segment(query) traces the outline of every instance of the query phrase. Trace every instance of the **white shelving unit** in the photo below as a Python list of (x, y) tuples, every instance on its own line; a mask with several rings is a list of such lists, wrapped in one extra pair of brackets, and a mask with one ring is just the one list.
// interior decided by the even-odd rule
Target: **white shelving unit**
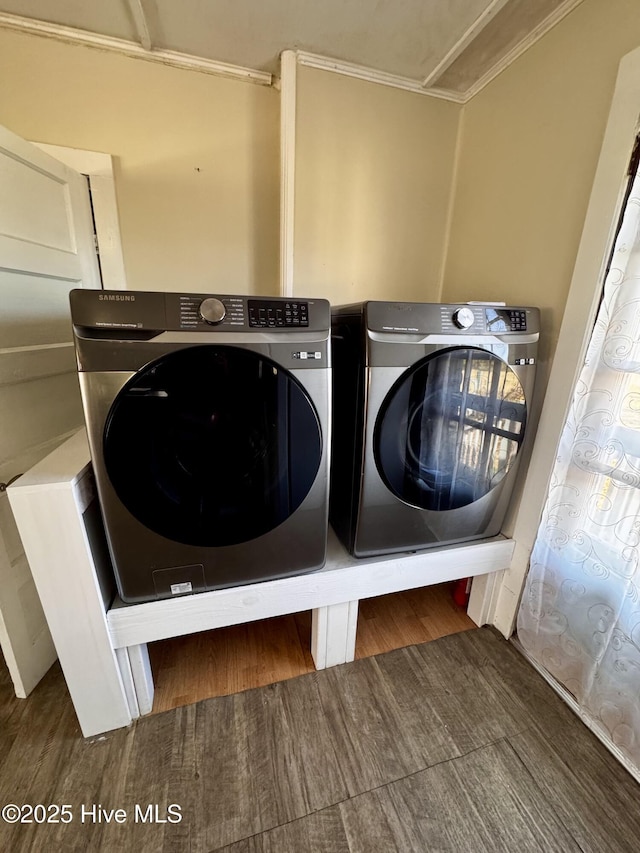
[(91, 531), (86, 522), (86, 512), (96, 498), (86, 434), (81, 430), (8, 488), (10, 501), (80, 725), (85, 738), (131, 724), (132, 720), (151, 711), (153, 700), (153, 680), (146, 644), (161, 639), (307, 610), (312, 610), (312, 656), (318, 669), (354, 660), (358, 599), (439, 583), (470, 575), (475, 578), (469, 615), (481, 625), (490, 603), (496, 573), (510, 567), (514, 541), (499, 537), (470, 544), (363, 560), (352, 559), (330, 530), (327, 565), (321, 570), (310, 574), (130, 606), (112, 597), (113, 579), (92, 551)]

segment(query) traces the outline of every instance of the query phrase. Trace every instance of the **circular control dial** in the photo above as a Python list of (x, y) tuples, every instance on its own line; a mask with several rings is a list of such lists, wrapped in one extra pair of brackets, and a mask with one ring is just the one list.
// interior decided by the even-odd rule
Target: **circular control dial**
[(221, 322), (226, 317), (226, 309), (222, 301), (214, 297), (210, 297), (203, 300), (200, 304), (199, 309), (199, 313), (202, 319), (209, 324), (215, 325)]
[(473, 325), (475, 318), (472, 309), (467, 307), (462, 307), (453, 312), (452, 319), (455, 325), (460, 329), (468, 329)]

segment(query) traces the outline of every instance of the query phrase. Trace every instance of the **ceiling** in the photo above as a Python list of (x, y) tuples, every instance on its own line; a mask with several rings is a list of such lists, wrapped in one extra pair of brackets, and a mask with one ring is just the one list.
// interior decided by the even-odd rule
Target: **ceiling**
[(245, 76), (267, 84), (278, 74), (280, 53), (285, 50), (295, 50), (322, 60), (332, 59), (332, 67), (364, 77), (368, 69), (381, 82), (421, 91), (432, 91), (464, 102), (582, 0), (360, 0), (83, 0), (0, 0), (0, 25), (142, 54), (162, 61), (169, 54), (214, 73), (234, 73), (225, 64), (262, 73)]

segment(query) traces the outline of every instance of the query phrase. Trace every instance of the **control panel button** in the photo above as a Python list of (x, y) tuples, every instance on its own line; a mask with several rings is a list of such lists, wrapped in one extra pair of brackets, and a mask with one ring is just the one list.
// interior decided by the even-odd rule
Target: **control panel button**
[(199, 315), (207, 324), (215, 325), (223, 321), (226, 315), (226, 308), (222, 301), (214, 297), (210, 297), (203, 300), (199, 306)]
[(527, 332), (527, 322), (526, 309), (518, 309), (496, 308), (485, 308), (485, 315), (486, 331), (495, 333), (516, 332)]
[(248, 300), (249, 327), (274, 328), (308, 327), (309, 323), (308, 303), (296, 301)]

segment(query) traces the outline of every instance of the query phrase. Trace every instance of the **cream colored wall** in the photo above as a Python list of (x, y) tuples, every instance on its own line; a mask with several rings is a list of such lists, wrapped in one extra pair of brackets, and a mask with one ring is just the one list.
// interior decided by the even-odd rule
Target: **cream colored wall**
[(449, 250), (442, 294), (444, 300), (495, 299), (517, 304), (541, 306), (544, 331), (540, 350), (543, 377), (555, 348), (620, 59), (640, 43), (640, 11), (637, 0), (586, 0), (575, 10), (464, 107), (461, 148)]
[(278, 293), (279, 209), (279, 92), (260, 86), (119, 56), (111, 53), (0, 29), (0, 123), (29, 140), (104, 152), (115, 156), (115, 177), (128, 287), (132, 289), (266, 293)]
[[(298, 294), (324, 295), (337, 303), (366, 298), (442, 300), (495, 299), (541, 305), (546, 330), (541, 353), (545, 361), (554, 349), (619, 58), (640, 42), (640, 22), (636, 0), (587, 0), (465, 107), (305, 67), (299, 69), (296, 172), (295, 287)], [(128, 284), (133, 288), (278, 293), (279, 164), (278, 149), (279, 93), (263, 87), (162, 66), (0, 29), (0, 122), (28, 139), (113, 153)], [(456, 140), (461, 113), (463, 118), (455, 200), (444, 281), (442, 275), (453, 183)]]
[(385, 299), (439, 301), (460, 109), (459, 105), (301, 66), (297, 78), (296, 177), (294, 238), (294, 293), (321, 296), (338, 305), (364, 299)]

